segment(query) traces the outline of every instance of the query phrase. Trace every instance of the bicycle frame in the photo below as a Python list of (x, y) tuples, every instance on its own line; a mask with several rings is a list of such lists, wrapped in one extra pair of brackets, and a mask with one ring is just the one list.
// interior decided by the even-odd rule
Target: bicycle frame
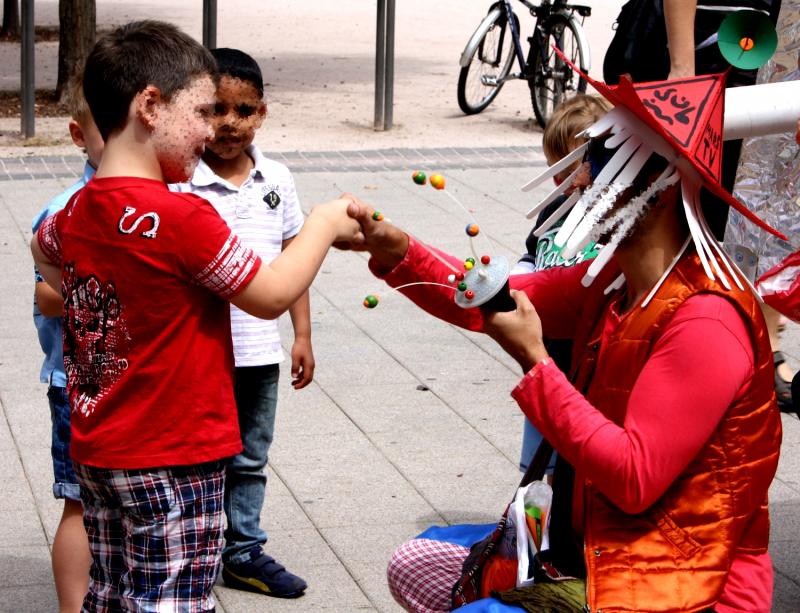
[[(524, 73), (526, 68), (526, 63), (525, 61), (516, 20), (509, 0), (503, 0), (502, 4), (503, 4), (511, 33), (515, 49), (517, 59), (522, 73)], [(524, 4), (530, 8), (532, 6), (526, 0), (520, 0)]]
[[(524, 78), (528, 71), (528, 67), (520, 38), (520, 34), (510, 0), (501, 0), (492, 5), (487, 15), (475, 31), (465, 47), (459, 62), (462, 67), (469, 65), (470, 59), (476, 51), (485, 33), (500, 15), (504, 14), (509, 24), (515, 51), (515, 55), (520, 69), (519, 73), (511, 73), (504, 78), (502, 82), (513, 79)], [(589, 71), (591, 64), (588, 42), (581, 24), (576, 16), (576, 12), (581, 13), (571, 9), (565, 0), (556, 0), (552, 2), (547, 2), (537, 6), (526, 0), (519, 0), (536, 18), (533, 36), (541, 36), (540, 30), (543, 19), (543, 6), (547, 15), (563, 11), (568, 20), (576, 22), (577, 41), (582, 50), (582, 54), (585, 60), (585, 71)]]

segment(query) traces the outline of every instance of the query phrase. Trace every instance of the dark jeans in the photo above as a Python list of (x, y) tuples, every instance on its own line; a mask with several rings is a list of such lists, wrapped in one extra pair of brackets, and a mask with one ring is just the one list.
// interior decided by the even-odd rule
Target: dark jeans
[(235, 392), (243, 449), (227, 466), (224, 499), (224, 508), (227, 519), (227, 527), (224, 534), (225, 544), (222, 555), (224, 563), (246, 561), (251, 549), (267, 542), (267, 535), (260, 525), (260, 515), (264, 501), (267, 478), (265, 469), (268, 459), (268, 452), (273, 439), (278, 390), (279, 366), (275, 365), (235, 368)]

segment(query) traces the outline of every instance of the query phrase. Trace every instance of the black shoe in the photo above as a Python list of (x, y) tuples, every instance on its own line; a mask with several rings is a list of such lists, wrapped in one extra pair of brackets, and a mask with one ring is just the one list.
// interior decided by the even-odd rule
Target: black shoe
[(781, 351), (776, 351), (773, 353), (774, 367), (774, 380), (777, 404), (781, 412), (786, 412), (790, 413), (795, 412), (795, 406), (792, 397), (792, 381), (788, 381), (782, 378), (779, 373), (778, 367), (785, 362), (785, 358)]
[(800, 417), (800, 370), (794, 376), (791, 385), (791, 390), (793, 402), (794, 410), (798, 417)]
[(224, 563), (222, 575), (225, 585), (230, 588), (260, 593), (272, 596), (286, 598), (296, 598), (302, 596), (307, 587), (307, 583), (302, 579), (291, 573), (271, 557), (263, 553), (260, 548), (257, 547), (250, 551), (250, 560), (242, 563)]

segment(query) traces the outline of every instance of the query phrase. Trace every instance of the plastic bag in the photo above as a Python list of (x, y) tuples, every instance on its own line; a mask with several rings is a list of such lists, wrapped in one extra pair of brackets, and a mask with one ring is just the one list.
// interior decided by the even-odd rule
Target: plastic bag
[(800, 250), (793, 253), (760, 277), (756, 283), (756, 287), (765, 302), (780, 313), (796, 322), (800, 322)]
[(518, 488), (510, 510), (509, 516), (513, 518), (516, 529), (517, 561), (517, 587), (524, 587), (534, 584), (534, 558), (537, 553), (549, 548), (549, 539), (548, 534), (550, 511), (552, 503), (552, 488), (544, 481), (534, 481), (528, 485)]

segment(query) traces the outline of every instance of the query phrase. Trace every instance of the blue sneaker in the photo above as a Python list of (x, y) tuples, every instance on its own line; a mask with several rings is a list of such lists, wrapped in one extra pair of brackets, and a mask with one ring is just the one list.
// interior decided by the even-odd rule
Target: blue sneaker
[(240, 563), (226, 563), (223, 567), (222, 577), (226, 586), (235, 589), (260, 593), (272, 596), (286, 598), (296, 598), (302, 596), (307, 587), (307, 583), (301, 578), (289, 572), (273, 558), (263, 553), (260, 547), (250, 550), (250, 560)]

